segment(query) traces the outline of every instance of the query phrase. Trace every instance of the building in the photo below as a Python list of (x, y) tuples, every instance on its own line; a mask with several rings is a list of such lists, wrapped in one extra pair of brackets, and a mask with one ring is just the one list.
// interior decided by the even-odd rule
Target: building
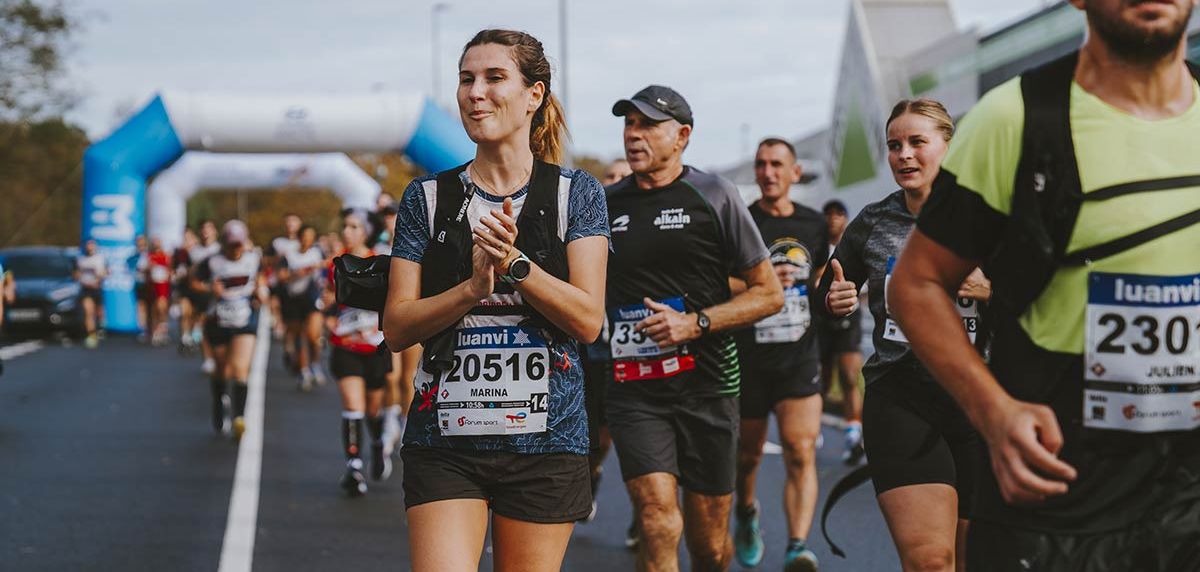
[[(793, 141), (806, 176), (792, 191), (793, 199), (816, 208), (832, 198), (842, 199), (853, 213), (896, 189), (886, 158), (884, 123), (896, 100), (925, 96), (942, 102), (954, 117), (961, 117), (986, 92), (1028, 69), (1066, 54), (1081, 45), (1087, 27), (1084, 14), (1066, 2), (1057, 2), (992, 31), (958, 30), (948, 0), (851, 0), (831, 126)], [(720, 173), (737, 184), (747, 202), (758, 198), (752, 158)], [(1200, 10), (1188, 22), (1189, 59), (1200, 60)]]

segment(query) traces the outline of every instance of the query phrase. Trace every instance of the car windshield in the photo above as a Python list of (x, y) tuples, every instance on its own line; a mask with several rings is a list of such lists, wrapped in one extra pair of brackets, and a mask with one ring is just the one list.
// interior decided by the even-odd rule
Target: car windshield
[(70, 278), (74, 269), (73, 261), (65, 256), (53, 254), (39, 255), (20, 254), (4, 256), (2, 262), (4, 269), (12, 273), (13, 277), (18, 280), (26, 278)]

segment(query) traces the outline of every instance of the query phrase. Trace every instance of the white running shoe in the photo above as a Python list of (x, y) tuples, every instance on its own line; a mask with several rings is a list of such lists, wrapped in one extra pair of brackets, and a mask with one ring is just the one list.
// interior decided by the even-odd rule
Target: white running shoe
[(211, 358), (206, 358), (203, 362), (201, 368), (203, 373), (208, 374), (212, 374), (215, 370), (215, 361)]
[(306, 393), (311, 391), (313, 387), (314, 378), (310, 367), (302, 369), (298, 387), (301, 391)]

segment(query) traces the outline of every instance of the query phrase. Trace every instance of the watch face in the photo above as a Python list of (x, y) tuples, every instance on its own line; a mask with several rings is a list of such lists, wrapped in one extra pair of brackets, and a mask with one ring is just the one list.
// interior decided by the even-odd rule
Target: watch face
[(705, 315), (701, 314), (698, 318), (698, 324), (702, 329), (706, 329), (710, 327), (710, 322), (709, 318)]
[(523, 280), (528, 277), (531, 270), (529, 259), (518, 259), (510, 263), (509, 271), (509, 275), (516, 280)]

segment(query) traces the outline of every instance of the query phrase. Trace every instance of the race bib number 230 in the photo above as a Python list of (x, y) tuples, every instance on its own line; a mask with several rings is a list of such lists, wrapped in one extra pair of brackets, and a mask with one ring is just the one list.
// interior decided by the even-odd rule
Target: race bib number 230
[(1141, 433), (1190, 430), (1200, 426), (1200, 275), (1168, 277), (1125, 274), (1090, 273), (1086, 316), (1084, 390), (1084, 426)]

